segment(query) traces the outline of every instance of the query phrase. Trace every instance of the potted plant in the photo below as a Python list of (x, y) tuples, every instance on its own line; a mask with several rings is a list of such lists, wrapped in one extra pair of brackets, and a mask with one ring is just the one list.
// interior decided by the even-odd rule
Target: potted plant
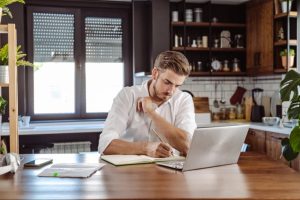
[[(7, 102), (1, 95), (0, 97), (0, 129), (2, 129), (2, 115), (6, 114), (5, 113), (6, 108), (7, 104)], [(1, 140), (1, 134), (0, 136), (0, 154), (6, 154), (7, 150), (6, 146), (3, 140)]]
[(8, 7), (7, 6), (13, 3), (23, 3), (23, 4), (25, 3), (24, 0), (1, 0), (0, 3), (0, 22), (1, 24), (1, 20), (2, 16), (8, 15), (11, 19), (12, 17), (12, 15)]
[(289, 138), (284, 138), (281, 143), (282, 143), (282, 153), (286, 160), (290, 161), (296, 158), (298, 155), (300, 151), (300, 97), (298, 88), (300, 84), (300, 74), (294, 70), (289, 70), (291, 71), (288, 71), (285, 77), (281, 82), (280, 87), (280, 92), (282, 101), (289, 101), (291, 102), (289, 107), (287, 113), (289, 119), (296, 119), (297, 123), (292, 130)]
[[(285, 49), (280, 52), (280, 53), (282, 64), (282, 66), (286, 69), (292, 67), (294, 64), (295, 51), (294, 49), (290, 49), (288, 53), (287, 49)], [(287, 65), (288, 63), (288, 67)]]
[[(280, 0), (281, 4), (281, 7), (282, 13), (286, 13), (288, 9), (290, 12), (291, 8), (292, 5), (293, 1), (294, 0)], [(287, 4), (289, 3), (289, 8)]]
[[(8, 77), (8, 44), (5, 44), (0, 50), (0, 83), (7, 83), (9, 82)], [(17, 48), (16, 62), (16, 66), (28, 66), (33, 67), (34, 65), (30, 62), (25, 60), (25, 58), (26, 54), (21, 51), (21, 47), (20, 44)]]

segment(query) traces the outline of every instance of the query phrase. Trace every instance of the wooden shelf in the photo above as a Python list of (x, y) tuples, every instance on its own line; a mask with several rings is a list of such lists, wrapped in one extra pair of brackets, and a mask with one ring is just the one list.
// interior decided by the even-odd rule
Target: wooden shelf
[(280, 13), (274, 16), (274, 19), (284, 18), (290, 16), (288, 17), (295, 18), (297, 17), (297, 12), (295, 11), (291, 11), (288, 16), (288, 13)]
[(285, 73), (288, 71), (286, 69), (279, 67), (278, 68), (274, 68), (274, 73), (282, 73), (280, 74)]
[(210, 25), (210, 23), (208, 22), (186, 22), (180, 21), (178, 22), (171, 22), (171, 25), (174, 26), (182, 26), (197, 27), (209, 27)]
[(209, 76), (212, 74), (208, 71), (203, 71), (205, 72), (199, 71), (198, 72), (192, 71), (190, 75), (190, 77), (197, 76)]
[(175, 51), (184, 51), (186, 49), (183, 47), (172, 47), (172, 50)]
[(246, 24), (236, 23), (220, 23), (216, 22), (218, 23), (211, 23), (211, 26), (214, 27), (222, 27), (237, 28), (245, 28), (246, 26)]
[(184, 50), (189, 51), (209, 51), (210, 49), (211, 48), (197, 47), (172, 47), (172, 50), (177, 51), (186, 51)]
[(0, 33), (8, 33), (8, 25), (0, 25)]
[(246, 72), (211, 72), (211, 75), (216, 76), (243, 76), (247, 75)]
[(9, 87), (9, 84), (5, 83), (0, 83), (0, 87)]
[(236, 23), (222, 23), (216, 22), (218, 23), (202, 22), (186, 22), (181, 21), (177, 22), (171, 22), (171, 25), (174, 26), (179, 26), (196, 27), (210, 27), (208, 26), (215, 27), (220, 27), (237, 28), (245, 28), (246, 26), (246, 24)]
[(186, 26), (193, 27), (209, 27), (210, 25), (210, 23), (208, 22), (186, 22)]
[(226, 52), (243, 52), (247, 49), (243, 48), (212, 48), (209, 50), (213, 51)]
[[(0, 25), (0, 33), (4, 33), (7, 34), (8, 42), (8, 53), (9, 61), (8, 59), (9, 75), (9, 83), (7, 84), (0, 83), (0, 87), (8, 87), (9, 89), (9, 101), (8, 99), (9, 105), (9, 133), (10, 137), (9, 138), (10, 152), (19, 153), (19, 144), (18, 121), (18, 102), (17, 95), (18, 97), (17, 72), (16, 61), (17, 44), (16, 31), (15, 24), (9, 24), (7, 25)], [(1, 91), (0, 94), (1, 96)]]
[(288, 40), (280, 40), (275, 42), (274, 41), (274, 46), (285, 46), (289, 44), (290, 45), (293, 46), (297, 46), (297, 40), (289, 40), (289, 43), (286, 41)]
[(208, 51), (211, 49), (207, 47), (208, 48), (200, 47), (186, 47), (185, 50), (188, 51)]
[(171, 25), (174, 26), (184, 26), (185, 23), (183, 21), (179, 21), (177, 22), (171, 22)]

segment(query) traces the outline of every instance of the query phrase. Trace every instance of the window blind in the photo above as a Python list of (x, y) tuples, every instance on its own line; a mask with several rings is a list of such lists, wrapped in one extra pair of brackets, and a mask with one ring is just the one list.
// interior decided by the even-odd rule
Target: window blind
[(122, 19), (118, 18), (102, 18), (87, 17), (85, 20), (85, 26), (86, 58), (86, 62), (123, 62), (122, 53)]
[(33, 14), (33, 30), (34, 46), (34, 62), (45, 62), (54, 61), (61, 62), (69, 62), (74, 60), (74, 15), (72, 14), (43, 13), (37, 12)]

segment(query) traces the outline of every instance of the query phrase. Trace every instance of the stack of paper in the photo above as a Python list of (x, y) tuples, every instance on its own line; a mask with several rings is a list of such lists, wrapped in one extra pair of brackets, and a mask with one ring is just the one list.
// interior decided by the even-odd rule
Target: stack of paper
[(64, 164), (55, 164), (41, 172), (38, 176), (47, 177), (70, 177), (81, 178), (85, 178), (89, 177), (98, 170), (102, 168), (105, 164), (99, 163), (92, 164), (88, 163), (73, 164), (71, 163), (66, 163)]
[(172, 156), (164, 158), (156, 158), (143, 155), (105, 155), (101, 156), (101, 159), (106, 161), (112, 164), (117, 166), (121, 165), (140, 164), (150, 163), (167, 161), (178, 160), (185, 160), (185, 157), (179, 156)]

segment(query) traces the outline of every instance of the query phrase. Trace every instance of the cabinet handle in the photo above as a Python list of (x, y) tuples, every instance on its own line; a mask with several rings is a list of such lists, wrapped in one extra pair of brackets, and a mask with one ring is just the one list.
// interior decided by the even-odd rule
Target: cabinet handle
[(254, 136), (256, 135), (256, 132), (252, 131), (251, 131), (248, 133)]
[(258, 52), (257, 55), (258, 55), (257, 58), (258, 60), (257, 61), (259, 67), (261, 64), (261, 52)]
[(258, 60), (260, 59), (259, 52), (255, 52), (254, 55), (254, 66), (259, 66), (260, 61)]
[(254, 66), (257, 66), (257, 53), (254, 53), (254, 58), (253, 56), (254, 62)]

